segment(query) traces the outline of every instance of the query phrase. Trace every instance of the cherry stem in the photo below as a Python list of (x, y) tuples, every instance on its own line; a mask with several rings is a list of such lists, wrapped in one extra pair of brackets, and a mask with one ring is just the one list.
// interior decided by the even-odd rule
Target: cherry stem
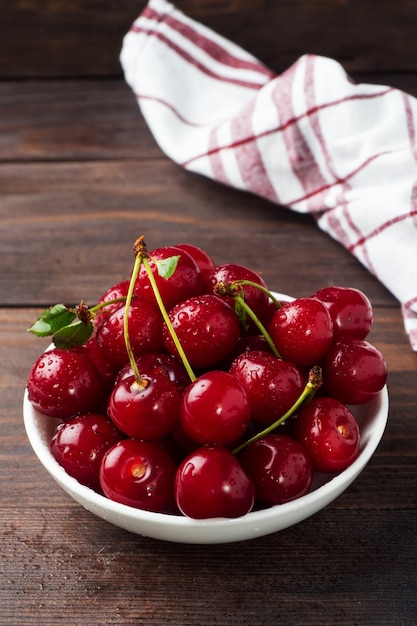
[(259, 290), (267, 295), (273, 302), (277, 309), (280, 309), (282, 306), (281, 302), (267, 289), (258, 283), (245, 279), (240, 280), (236, 281), (232, 284), (236, 285), (240, 285), (242, 286), (246, 285), (251, 286)]
[(271, 425), (253, 436), (238, 446), (233, 450), (233, 454), (237, 455), (239, 453), (250, 444), (271, 433), (291, 416), (295, 413), (298, 408), (304, 403), (306, 399), (313, 395), (322, 384), (322, 372), (320, 366), (314, 366), (309, 373), (309, 379), (299, 397), (287, 412), (280, 418)]
[(128, 316), (131, 303), (133, 297), (133, 293), (136, 281), (142, 261), (140, 255), (136, 255), (135, 262), (130, 281), (125, 303), (125, 310), (123, 324), (124, 338), (125, 344), (129, 359), (135, 378), (134, 386), (138, 389), (143, 389), (147, 387), (148, 381), (141, 377), (132, 349), (130, 340), (128, 324)]
[(239, 305), (247, 314), (256, 325), (267, 342), (273, 353), (278, 359), (282, 358), (277, 349), (270, 335), (264, 326), (256, 315), (253, 311), (247, 304), (244, 299), (241, 295), (234, 296), (235, 300), (239, 303)]
[(122, 302), (126, 302), (126, 296), (123, 296), (99, 303), (94, 306), (90, 308), (90, 314), (94, 314), (101, 311), (101, 309), (102, 309), (113, 304), (122, 303)]
[(172, 324), (163, 301), (153, 273), (146, 255), (143, 255), (141, 260), (147, 272), (159, 309), (171, 335), (172, 339), (179, 354), (182, 362), (192, 383), (195, 381), (196, 377), (194, 373), (187, 357), (178, 338), (177, 334)]

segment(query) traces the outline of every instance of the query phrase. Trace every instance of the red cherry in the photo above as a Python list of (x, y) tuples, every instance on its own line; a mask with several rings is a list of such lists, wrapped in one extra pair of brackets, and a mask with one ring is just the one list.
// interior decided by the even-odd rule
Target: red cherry
[(347, 404), (361, 404), (370, 400), (384, 387), (387, 379), (387, 365), (381, 352), (366, 340), (358, 340), (350, 338), (346, 338), (336, 342), (329, 351), (323, 364), (324, 386), (328, 394)]
[(124, 437), (109, 418), (100, 414), (90, 413), (75, 416), (58, 425), (50, 441), (51, 452), (57, 462), (65, 469), (68, 474), (84, 485), (98, 492), (101, 491), (99, 476), (101, 460), (108, 449)]
[(199, 247), (188, 243), (184, 243), (182, 244), (176, 244), (175, 248), (176, 247), (181, 249), (188, 253), (195, 261), (199, 267), (202, 274), (203, 281), (209, 272), (214, 269), (215, 265), (214, 261), (206, 251)]
[[(212, 292), (214, 287), (219, 283), (235, 283), (236, 281), (245, 280), (253, 282), (267, 289), (267, 285), (260, 275), (249, 268), (240, 264), (228, 263), (217, 266), (210, 272), (206, 281), (208, 285), (208, 289)], [(243, 289), (244, 299), (246, 303), (263, 323), (267, 323), (270, 319), (269, 306), (269, 298), (264, 292), (257, 288), (250, 285), (243, 285)], [(255, 329), (252, 321), (248, 320), (246, 326), (251, 332)], [(227, 301), (234, 307), (233, 299), (226, 297)]]
[(201, 444), (207, 444), (211, 443), (224, 445), (235, 442), (245, 431), (248, 425), (250, 417), (250, 409), (246, 391), (238, 380), (227, 372), (212, 370), (202, 375), (187, 387), (182, 397), (180, 416), (182, 427), (189, 437)]
[(108, 415), (119, 429), (128, 436), (133, 438), (151, 440), (157, 440), (170, 433), (179, 417), (181, 395), (176, 385), (165, 375), (158, 374), (151, 377), (142, 374), (143, 380), (147, 383), (145, 387), (137, 388), (134, 375), (129, 376), (117, 382), (110, 396), (108, 406)]
[(180, 465), (177, 471), (175, 482), (175, 497), (177, 505), (183, 514), (189, 517), (197, 519), (205, 519), (218, 517), (233, 518), (243, 516), (252, 509), (254, 501), (254, 486), (231, 451), (222, 447), (206, 446), (190, 454)]
[(347, 468), (357, 457), (359, 453), (360, 435), (359, 428), (355, 418), (349, 409), (338, 400), (328, 397), (316, 397), (301, 410), (293, 424), (294, 434), (307, 451), (312, 461), (315, 470), (322, 472), (339, 472)]
[[(99, 299), (98, 304), (100, 304), (121, 298), (125, 298), (127, 296), (129, 287), (129, 281), (125, 280), (118, 283), (109, 288)], [(99, 325), (107, 317), (121, 306), (123, 305), (123, 301), (111, 304), (99, 310), (95, 319), (96, 324)]]
[(61, 349), (55, 348), (42, 354), (35, 362), (31, 369), (27, 383), (28, 397), (35, 409), (46, 415), (62, 419), (66, 419), (76, 414), (93, 411), (100, 406), (104, 390), (102, 379), (100, 374), (96, 367), (84, 352), (78, 349)]
[(220, 369), (230, 370), (230, 368), (236, 359), (247, 352), (254, 350), (266, 352), (271, 354), (272, 352), (270, 347), (264, 336), (259, 335), (243, 335), (238, 338), (236, 345), (233, 351), (228, 354), (227, 357), (218, 364)]
[(175, 462), (165, 450), (155, 443), (126, 438), (110, 448), (105, 454), (101, 463), (100, 478), (101, 486), (104, 493), (111, 500), (133, 507), (155, 512), (164, 512), (173, 500), (173, 491), (176, 468)]
[(320, 362), (331, 346), (333, 338), (333, 323), (327, 307), (321, 302), (314, 298), (300, 298), (284, 305), (276, 311), (269, 326), (270, 335), (280, 354), (283, 358), (302, 366), (316, 365)]
[[(176, 305), (169, 313), (169, 317), (183, 349), (192, 367), (203, 369), (211, 367), (228, 355), (235, 347), (240, 334), (240, 326), (238, 318), (234, 311), (219, 297), (210, 294), (191, 298)], [(179, 358), (177, 349), (166, 324), (163, 324), (163, 338), (166, 349), (172, 354)]]
[(249, 444), (242, 452), (239, 458), (243, 468), (253, 481), (255, 487), (256, 499), (260, 504), (269, 506), (285, 503), (305, 495), (311, 486), (312, 478), (312, 468), (311, 461), (300, 443), (287, 435), (274, 433), (263, 437)]
[[(140, 373), (145, 373), (151, 377), (157, 375), (165, 375), (182, 391), (190, 382), (190, 378), (183, 364), (175, 357), (169, 354), (161, 352), (151, 352), (140, 355), (136, 360), (137, 367)], [(120, 381), (125, 378), (133, 375), (133, 371), (131, 365), (127, 364), (119, 373), (116, 381)]]
[(230, 373), (236, 377), (246, 389), (251, 409), (252, 418), (257, 422), (266, 426), (270, 425), (286, 413), (299, 397), (304, 387), (304, 382), (302, 374), (298, 367), (292, 363), (278, 359), (271, 354), (261, 351), (247, 351), (235, 360), (230, 369)]
[[(199, 294), (203, 292), (203, 285), (201, 271), (195, 260), (183, 249), (172, 246), (163, 247), (155, 249), (149, 253), (149, 264), (156, 281), (164, 305), (168, 311), (176, 304), (182, 301)], [(134, 290), (135, 294), (148, 300), (156, 306), (156, 299), (146, 269), (142, 263), (139, 271)], [(176, 256), (180, 256), (174, 273), (168, 278), (161, 277), (158, 272), (156, 261), (164, 260)]]
[[(162, 335), (162, 318), (158, 309), (146, 299), (137, 297), (130, 304), (128, 316), (128, 322), (130, 342), (135, 357), (147, 352), (159, 352), (163, 348)], [(105, 357), (110, 364), (114, 371), (118, 371), (129, 361), (125, 343), (124, 330), (125, 305), (122, 305), (101, 324), (97, 332), (97, 341), (103, 352)]]
[(102, 377), (105, 389), (109, 389), (114, 383), (114, 369), (108, 361), (95, 336), (93, 336), (83, 345), (73, 350), (85, 351), (88, 357), (94, 364), (96, 366)]
[(332, 286), (320, 289), (311, 296), (316, 298), (323, 302), (327, 307), (333, 320), (334, 338), (347, 337), (352, 337), (360, 339), (364, 339), (368, 334), (371, 328), (373, 319), (373, 313), (371, 303), (365, 294), (357, 289)]

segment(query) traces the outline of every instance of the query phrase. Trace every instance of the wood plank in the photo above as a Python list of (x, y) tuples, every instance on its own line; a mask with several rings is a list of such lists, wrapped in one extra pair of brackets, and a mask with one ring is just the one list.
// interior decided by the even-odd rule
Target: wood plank
[[(67, 503), (59, 508), (37, 507), (12, 510), (4, 528), (2, 568), (7, 567), (7, 576), (0, 591), (3, 623), (12, 626), (31, 624), (143, 624), (147, 626), (198, 626), (217, 622), (225, 626), (254, 626), (260, 623), (270, 626), (328, 626), (330, 622), (339, 626), (362, 624), (385, 626), (413, 624), (415, 615), (415, 565), (413, 549), (416, 526), (412, 511), (390, 512), (351, 512), (326, 510), (297, 527), (257, 541), (224, 546), (191, 546), (166, 544), (130, 535), (93, 517), (78, 507)], [(401, 542), (394, 539), (401, 532)]]
[[(417, 70), (417, 42), (414, 28), (417, 17), (417, 5), (407, 0), (399, 0), (394, 3), (381, 3), (374, 0), (321, 0), (286, 0), (278, 3), (273, 0), (227, 0), (223, 3), (216, 0), (178, 0), (177, 6), (189, 15), (243, 46), (276, 71), (284, 71), (300, 54), (313, 53), (332, 57), (343, 63), (349, 71)], [(133, 4), (127, 0), (116, 2), (86, 2), (78, 0), (69, 3), (35, 0), (12, 2), (0, 0), (2, 35), (0, 42), (0, 77), (120, 76), (119, 54), (123, 37), (145, 5), (144, 0)]]
[(58, 81), (28, 81), (18, 82), (8, 81), (0, 82), (0, 161), (34, 160), (103, 159), (129, 158), (145, 156), (149, 158), (162, 155), (142, 117), (132, 92), (123, 80), (86, 80), (80, 81), (62, 80)]
[(375, 304), (397, 306), (395, 299), (347, 251), (317, 228), (312, 218), (273, 205), (254, 196), (237, 191), (183, 170), (166, 159), (112, 162), (5, 164), (0, 168), (0, 187), (4, 195), (0, 208), (0, 266), (2, 274), (0, 297), (3, 305), (32, 304), (45, 305), (60, 301), (75, 302), (83, 298), (89, 301), (98, 298), (107, 287), (129, 275), (132, 261), (131, 248), (136, 237), (144, 233), (150, 248), (186, 241), (204, 247), (217, 262), (235, 261), (259, 270), (272, 289), (294, 295), (307, 295), (327, 284), (361, 285)]
[[(109, 80), (94, 79), (88, 80), (26, 81), (0, 81), (0, 162), (19, 161), (109, 160), (139, 158), (145, 157), (149, 159), (163, 156), (144, 120), (132, 92), (123, 79)], [(372, 74), (356, 76), (360, 81), (393, 85), (417, 97), (417, 77), (408, 73), (401, 74), (385, 73), (376, 77)]]

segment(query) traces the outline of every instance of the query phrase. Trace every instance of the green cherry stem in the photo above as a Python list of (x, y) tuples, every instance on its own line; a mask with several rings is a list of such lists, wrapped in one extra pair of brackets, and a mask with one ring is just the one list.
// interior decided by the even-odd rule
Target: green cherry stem
[(221, 281), (214, 286), (213, 292), (221, 297), (226, 295), (232, 297), (240, 308), (246, 313), (255, 324), (267, 342), (273, 353), (278, 359), (282, 358), (277, 349), (269, 333), (252, 309), (248, 305), (244, 299), (242, 286), (249, 285), (259, 289), (270, 297), (279, 309), (282, 305), (272, 295), (269, 291), (257, 283), (247, 280), (242, 280), (229, 283)]
[(130, 340), (128, 324), (128, 316), (136, 281), (142, 260), (139, 254), (135, 258), (134, 268), (132, 272), (125, 304), (125, 310), (123, 322), (124, 340), (130, 363), (135, 377), (135, 381), (134, 385), (138, 390), (146, 388), (148, 384), (148, 381), (141, 377), (132, 349)]
[(253, 311), (247, 304), (244, 299), (241, 295), (234, 296), (235, 300), (239, 305), (246, 313), (256, 325), (261, 333), (264, 337), (272, 351), (275, 356), (279, 359), (281, 359), (281, 356), (278, 351), (270, 335), (264, 326), (256, 315)]
[(159, 308), (163, 318), (167, 326), (182, 362), (190, 378), (191, 382), (195, 382), (196, 378), (188, 359), (182, 347), (175, 330), (168, 315), (167, 311), (162, 299), (153, 273), (146, 255), (143, 255), (141, 259), (147, 273)]
[(299, 407), (306, 401), (306, 399), (313, 395), (322, 383), (322, 372), (320, 366), (315, 366), (310, 370), (308, 382), (306, 384), (303, 390), (298, 398), (288, 411), (280, 418), (274, 422), (274, 423), (247, 440), (231, 451), (236, 455), (242, 451), (246, 447), (250, 444), (271, 433), (280, 425), (286, 421), (290, 416), (294, 414)]
[(282, 305), (278, 299), (274, 296), (272, 292), (271, 292), (260, 284), (253, 281), (243, 279), (234, 282), (233, 285), (240, 286), (248, 285), (253, 287), (259, 290), (268, 296), (273, 302), (277, 309), (281, 309)]
[(89, 309), (90, 310), (90, 314), (94, 315), (102, 310), (102, 309), (107, 307), (113, 304), (119, 303), (126, 302), (126, 296), (116, 298), (106, 301), (97, 304)]

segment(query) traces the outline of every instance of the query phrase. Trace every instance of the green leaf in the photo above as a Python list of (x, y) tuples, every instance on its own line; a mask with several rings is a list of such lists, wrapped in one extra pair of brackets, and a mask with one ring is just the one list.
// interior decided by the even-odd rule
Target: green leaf
[(39, 337), (43, 337), (53, 335), (63, 327), (68, 326), (76, 317), (76, 312), (62, 304), (58, 304), (43, 312), (35, 322), (28, 330)]
[(157, 270), (159, 276), (166, 279), (170, 278), (174, 273), (177, 267), (179, 259), (180, 259), (180, 255), (174, 255), (176, 256), (169, 257), (165, 259), (154, 260)]
[(91, 336), (93, 332), (93, 325), (91, 321), (87, 324), (79, 320), (75, 322), (59, 329), (53, 336), (53, 342), (57, 348), (71, 348), (83, 345)]

